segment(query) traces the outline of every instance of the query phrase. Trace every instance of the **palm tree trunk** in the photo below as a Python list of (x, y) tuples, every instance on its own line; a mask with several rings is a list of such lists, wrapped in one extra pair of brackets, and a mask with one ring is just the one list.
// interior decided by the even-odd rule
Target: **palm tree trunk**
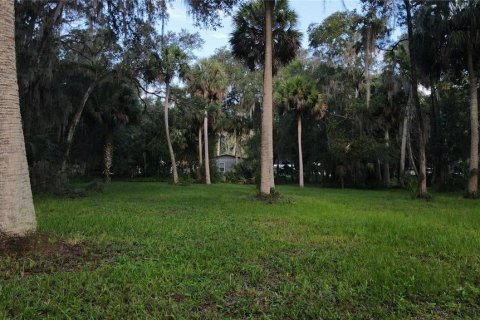
[(203, 158), (202, 141), (202, 126), (199, 127), (198, 138), (199, 136), (198, 140), (199, 144), (198, 142), (199, 159), (199, 162), (200, 166), (203, 165)]
[[(400, 185), (405, 188), (405, 166), (407, 155), (407, 148), (408, 146), (408, 151), (411, 155), (410, 138), (409, 132), (410, 128), (410, 110), (412, 103), (412, 91), (410, 87), (410, 91), (407, 104), (405, 108), (405, 114), (403, 118), (402, 135), (402, 140), (400, 152), (400, 168), (399, 173), (400, 177)], [(412, 161), (409, 161), (412, 162), (414, 166), (416, 164)]]
[(169, 151), (172, 168), (173, 174), (173, 180), (174, 184), (178, 184), (178, 176), (176, 163), (175, 156), (171, 142), (169, 129), (169, 125), (168, 112), (169, 108), (170, 88), (170, 84), (166, 82), (166, 94), (164, 104), (164, 122), (166, 134), (167, 143)]
[(61, 169), (62, 172), (65, 172), (69, 158), (71, 147), (76, 129), (80, 121), (83, 111), (88, 100), (91, 94), (97, 83), (96, 79), (90, 85), (85, 92), (79, 105), (69, 126), (67, 136), (65, 149)]
[(439, 129), (439, 116), (438, 107), (436, 101), (436, 89), (433, 76), (431, 76), (430, 79), (431, 95), (430, 93), (431, 118), (431, 122), (433, 134), (432, 133), (433, 140), (433, 144), (432, 148), (433, 154), (433, 172), (431, 182), (432, 185), (438, 184), (442, 184), (441, 173), (442, 169), (441, 158), (442, 160), (441, 139)]
[(110, 126), (108, 126), (105, 138), (104, 153), (104, 181), (108, 184), (111, 180), (111, 169), (113, 157), (113, 128)]
[(478, 166), (479, 160), (478, 156), (479, 136), (478, 125), (479, 127), (478, 112), (478, 101), (477, 90), (478, 80), (475, 72), (473, 60), (473, 47), (470, 41), (468, 44), (468, 67), (469, 73), (470, 95), (470, 105), (471, 127), (471, 138), (470, 161), (470, 175), (468, 185), (468, 197), (475, 198), (478, 196)]
[(399, 178), (400, 184), (403, 188), (405, 186), (405, 182), (404, 178), (405, 174), (406, 152), (407, 146), (407, 140), (409, 127), (410, 107), (410, 98), (408, 104), (407, 102), (406, 110), (403, 121), (402, 130), (401, 148), (400, 153), (400, 161)]
[(198, 131), (198, 149), (199, 159), (199, 163), (196, 170), (197, 178), (198, 181), (201, 181), (202, 178), (201, 167), (203, 164), (203, 154), (202, 135), (202, 126), (199, 126)]
[(36, 222), (31, 190), (20, 111), (17, 78), (15, 48), (14, 1), (0, 1), (0, 122), (0, 232), (13, 236), (16, 235), (21, 236), (36, 230)]
[(220, 156), (221, 150), (221, 141), (222, 135), (220, 134), (218, 135), (217, 146), (217, 156)]
[(416, 112), (418, 124), (418, 130), (419, 166), (418, 184), (417, 197), (422, 198), (428, 197), (427, 196), (426, 161), (426, 141), (424, 123), (418, 95), (418, 83), (415, 65), (416, 60), (415, 57), (415, 45), (413, 39), (413, 29), (410, 5), (410, 0), (404, 0), (406, 11), (406, 17), (408, 33), (409, 54), (410, 62), (410, 73), (413, 102)]
[(268, 195), (270, 194), (270, 189), (274, 187), (273, 168), (273, 99), (273, 71), (272, 67), (273, 59), (272, 28), (273, 13), (274, 5), (274, 1), (268, 0), (264, 0), (265, 10), (265, 51), (264, 74), (264, 90), (262, 108), (261, 144), (261, 177), (260, 190), (261, 194)]
[(196, 169), (197, 179), (199, 181), (201, 180), (202, 176), (201, 171), (201, 167), (203, 164), (203, 154), (202, 135), (202, 130), (203, 126), (199, 126), (198, 131), (198, 151), (199, 161)]
[(302, 123), (301, 116), (298, 116), (297, 121), (297, 127), (298, 141), (299, 171), (299, 185), (302, 189), (304, 186), (304, 182), (303, 161), (302, 140)]
[(210, 174), (209, 161), (209, 155), (208, 134), (208, 117), (207, 110), (205, 110), (204, 121), (204, 149), (205, 155), (204, 153), (205, 165), (205, 181), (207, 185), (211, 184)]
[[(384, 185), (385, 187), (389, 187), (390, 183), (390, 168), (388, 159), (384, 161), (384, 172), (383, 177)], [(389, 147), (389, 132), (387, 128), (385, 131), (385, 145), (388, 150)]]

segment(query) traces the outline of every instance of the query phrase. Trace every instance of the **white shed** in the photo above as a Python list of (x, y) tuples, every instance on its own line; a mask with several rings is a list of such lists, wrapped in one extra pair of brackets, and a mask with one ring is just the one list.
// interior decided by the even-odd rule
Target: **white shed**
[[(227, 173), (233, 170), (233, 169), (235, 165), (235, 156), (226, 154), (224, 154), (215, 157), (217, 167), (221, 173)], [(244, 159), (240, 157), (237, 158), (237, 163), (241, 163)]]

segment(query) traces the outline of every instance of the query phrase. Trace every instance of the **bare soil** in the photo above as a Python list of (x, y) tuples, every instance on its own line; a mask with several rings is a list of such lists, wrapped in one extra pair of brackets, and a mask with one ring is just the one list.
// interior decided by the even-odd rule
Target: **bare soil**
[(3, 278), (10, 278), (16, 276), (22, 277), (32, 275), (63, 271), (65, 272), (74, 271), (86, 265), (97, 265), (102, 259), (101, 251), (94, 247), (82, 242), (73, 242), (45, 233), (35, 233), (24, 237), (7, 237), (4, 235), (0, 235), (0, 272)]

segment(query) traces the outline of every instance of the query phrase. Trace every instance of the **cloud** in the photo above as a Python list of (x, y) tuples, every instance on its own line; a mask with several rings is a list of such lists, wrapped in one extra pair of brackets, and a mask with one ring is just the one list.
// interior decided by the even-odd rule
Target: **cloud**
[(228, 39), (229, 37), (230, 36), (226, 33), (222, 32), (213, 32), (215, 33), (211, 33), (210, 36), (216, 39), (225, 40), (223, 39)]

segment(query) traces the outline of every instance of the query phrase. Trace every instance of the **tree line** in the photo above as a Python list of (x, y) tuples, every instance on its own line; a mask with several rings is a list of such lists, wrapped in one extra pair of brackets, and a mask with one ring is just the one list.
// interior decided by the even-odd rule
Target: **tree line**
[[(11, 146), (2, 164), (1, 184), (8, 190), (2, 202), (2, 216), (32, 213), (31, 196), (20, 200), (11, 194), (29, 194), (28, 171), (33, 191), (61, 192), (67, 188), (69, 177), (101, 175), (107, 183), (112, 176), (170, 178), (174, 184), (193, 179), (209, 184), (221, 178), (212, 157), (225, 153), (235, 155), (237, 166), (223, 178), (236, 182), (256, 182), (263, 196), (270, 194), (278, 183), (317, 184), (344, 187), (388, 187), (398, 185), (411, 188), (418, 197), (428, 197), (428, 188), (466, 190), (467, 197), (476, 198), (478, 194), (478, 89), (479, 1), (361, 0), (361, 9), (334, 13), (320, 23), (311, 23), (307, 33), (309, 48), (302, 48), (297, 15), (286, 0), (245, 2), (233, 0), (188, 1), (188, 10), (199, 27), (217, 27), (220, 11), (233, 12), (233, 28), (228, 47), (219, 50), (211, 57), (200, 59), (193, 54), (204, 43), (197, 33), (168, 31), (168, 1), (130, 0), (90, 1), (18, 1), (2, 4), (3, 23), (0, 32), (6, 39), (15, 32), (15, 43), (2, 46), (2, 74), (18, 75), (18, 99), (14, 94), (14, 78), (2, 85), (13, 95), (2, 99), (2, 109), (14, 111), (20, 106), (23, 134), (19, 115), (2, 112), (2, 145)], [(23, 181), (11, 189), (11, 181)]]

